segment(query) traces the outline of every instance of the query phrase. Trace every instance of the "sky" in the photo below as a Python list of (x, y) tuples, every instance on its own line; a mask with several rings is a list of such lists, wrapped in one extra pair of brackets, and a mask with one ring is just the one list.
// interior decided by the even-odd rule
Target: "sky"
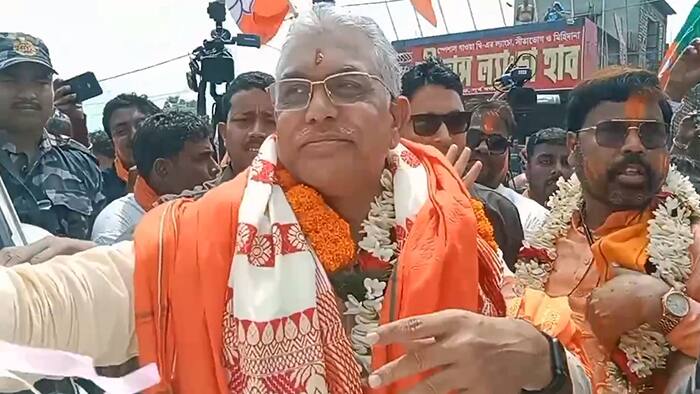
[[(64, 80), (90, 70), (102, 79), (152, 65), (187, 54), (203, 42), (215, 25), (206, 14), (207, 0), (0, 0), (2, 11), (0, 15), (0, 29), (4, 31), (22, 31), (42, 38), (49, 47), (54, 67)], [(434, 27), (421, 18), (418, 23), (408, 0), (336, 0), (337, 5), (347, 12), (373, 17), (390, 40), (411, 38), (499, 27), (513, 24), (512, 0), (471, 0), (475, 27), (466, 0), (432, 0), (438, 19), (438, 26)], [(104, 104), (119, 93), (134, 92), (147, 95), (160, 106), (168, 96), (178, 95), (186, 99), (196, 99), (196, 94), (188, 90), (185, 77), (189, 62), (186, 57), (151, 69), (103, 82), (104, 94), (84, 103), (89, 129), (93, 131), (101, 128), (101, 115)], [(285, 23), (277, 36), (261, 49), (231, 47), (236, 63), (236, 73), (257, 70), (273, 73), (282, 43), (290, 22)], [(672, 40), (684, 22), (695, 0), (667, 0), (678, 14), (669, 18), (667, 38)], [(312, 0), (291, 0), (299, 12), (309, 8)], [(229, 17), (223, 26), (235, 33), (238, 29)], [(396, 31), (392, 26), (387, 7), (393, 19)]]

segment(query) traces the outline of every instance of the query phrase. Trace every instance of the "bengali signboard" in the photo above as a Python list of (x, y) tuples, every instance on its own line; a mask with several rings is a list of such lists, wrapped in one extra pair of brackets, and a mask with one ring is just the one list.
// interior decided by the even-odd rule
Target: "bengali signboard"
[(402, 54), (401, 58), (409, 65), (424, 59), (431, 55), (440, 57), (459, 75), (464, 86), (464, 95), (479, 94), (494, 92), (493, 81), (501, 76), (510, 63), (520, 54), (528, 54), (520, 59), (519, 65), (528, 66), (533, 70), (533, 78), (529, 86), (537, 90), (564, 90), (573, 88), (576, 84), (594, 72), (597, 66), (597, 34), (595, 25), (587, 19), (581, 19), (573, 25), (558, 22), (524, 25), (478, 32), (474, 32), (395, 42), (396, 49)]

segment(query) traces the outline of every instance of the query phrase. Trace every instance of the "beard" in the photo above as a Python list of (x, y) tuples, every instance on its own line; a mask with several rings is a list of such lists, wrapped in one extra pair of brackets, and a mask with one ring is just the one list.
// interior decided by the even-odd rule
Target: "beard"
[[(653, 197), (659, 193), (665, 177), (665, 171), (656, 171), (642, 155), (634, 153), (623, 155), (611, 163), (609, 167), (602, 173), (593, 173), (586, 169), (584, 158), (579, 145), (574, 149), (575, 172), (582, 185), (583, 191), (597, 200), (605, 203), (615, 210), (642, 209), (648, 205)], [(644, 184), (634, 185), (629, 185), (619, 181), (619, 176), (630, 166), (635, 166), (642, 169), (646, 178)]]

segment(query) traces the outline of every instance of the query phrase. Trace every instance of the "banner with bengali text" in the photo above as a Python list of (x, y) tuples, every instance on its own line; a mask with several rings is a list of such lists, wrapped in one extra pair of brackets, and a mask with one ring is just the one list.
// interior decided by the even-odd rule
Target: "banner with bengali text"
[(404, 66), (408, 66), (421, 61), (431, 55), (439, 57), (459, 75), (464, 87), (464, 95), (482, 94), (494, 92), (493, 81), (502, 76), (504, 71), (517, 56), (523, 53), (530, 54), (520, 58), (519, 65), (530, 67), (533, 71), (533, 79), (527, 86), (539, 91), (564, 90), (572, 89), (578, 82), (588, 77), (597, 69), (598, 63), (597, 28), (590, 20), (580, 19), (572, 25), (558, 22), (523, 25), (503, 28), (394, 42)]

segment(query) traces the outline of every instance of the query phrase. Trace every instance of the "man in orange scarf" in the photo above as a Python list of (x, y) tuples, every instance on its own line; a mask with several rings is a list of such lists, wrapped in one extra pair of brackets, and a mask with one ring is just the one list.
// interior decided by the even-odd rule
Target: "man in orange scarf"
[[(462, 181), (439, 152), (399, 139), (399, 129), (408, 121), (410, 110), (406, 98), (400, 96), (397, 55), (377, 25), (369, 19), (336, 13), (332, 7), (316, 4), (311, 13), (297, 20), (281, 53), (276, 82), (270, 89), (277, 116), (278, 133), (267, 139), (249, 170), (194, 201), (177, 200), (150, 211), (137, 230), (134, 246), (125, 243), (58, 258), (38, 266), (18, 266), (0, 272), (14, 285), (3, 289), (0, 310), (11, 322), (0, 340), (92, 354), (98, 363), (117, 363), (138, 351), (141, 364), (156, 363), (162, 380), (152, 393), (286, 393), (291, 392), (394, 393), (412, 386), (419, 392), (461, 390), (482, 393), (518, 392), (523, 389), (538, 392), (570, 392), (567, 357), (559, 344), (524, 321), (503, 318), (506, 306), (500, 292), (502, 265), (491, 246), (477, 235), (478, 224)], [(52, 308), (29, 306), (18, 294), (32, 294), (35, 281), (48, 277), (56, 284), (41, 295)], [(98, 286), (87, 298), (69, 290), (78, 285)], [(27, 333), (27, 315), (35, 323)], [(133, 306), (122, 297), (134, 294)], [(66, 313), (49, 314), (48, 309)]]
[(102, 122), (104, 130), (113, 142), (115, 151), (115, 159), (113, 167), (103, 171), (104, 184), (103, 189), (107, 204), (116, 199), (125, 195), (131, 191), (134, 185), (129, 182), (130, 170), (136, 165), (133, 155), (133, 140), (137, 125), (147, 117), (162, 110), (145, 96), (141, 96), (134, 94), (121, 94), (109, 101), (104, 108)]
[[(644, 387), (658, 393), (667, 392), (686, 380), (700, 352), (700, 284), (697, 263), (700, 253), (697, 222), (700, 218), (700, 199), (689, 182), (669, 166), (668, 129), (672, 111), (661, 90), (657, 77), (647, 71), (626, 69), (610, 69), (581, 84), (571, 93), (568, 111), (570, 160), (577, 175), (568, 181), (559, 180), (559, 190), (552, 199), (551, 216), (523, 251), (516, 274), (532, 287), (545, 290), (551, 296), (568, 296), (575, 320), (583, 331), (583, 347), (593, 366), (593, 380), (597, 392), (636, 392)], [(542, 263), (554, 268), (531, 269)]]
[(197, 116), (188, 112), (176, 110), (172, 110), (152, 115), (144, 120), (134, 138), (133, 155), (139, 175), (135, 183), (134, 192), (118, 199), (109, 204), (98, 216), (93, 227), (92, 240), (99, 245), (109, 245), (122, 240), (131, 239), (132, 234), (143, 215), (154, 207), (160, 196), (167, 194), (177, 194), (208, 181), (216, 175), (217, 169), (210, 140), (212, 133), (205, 121)]

